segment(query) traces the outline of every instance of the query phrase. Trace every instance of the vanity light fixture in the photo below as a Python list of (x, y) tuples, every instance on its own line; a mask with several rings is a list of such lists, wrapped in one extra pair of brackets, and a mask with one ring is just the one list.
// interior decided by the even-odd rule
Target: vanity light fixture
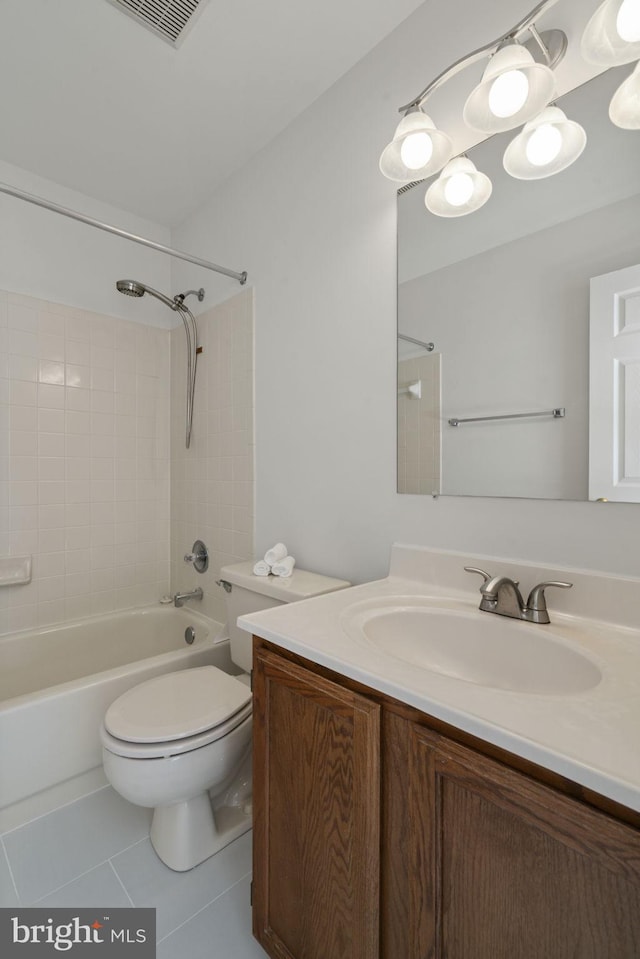
[(590, 19), (582, 37), (582, 54), (587, 61), (602, 66), (614, 66), (632, 62), (640, 58), (640, 0), (605, 0)]
[(528, 180), (541, 179), (555, 174), (565, 169), (578, 159), (585, 147), (587, 138), (583, 127), (574, 121), (569, 120), (561, 109), (554, 105), (545, 108), (537, 117), (526, 124), (523, 129), (511, 142), (505, 152), (503, 162), (504, 168), (508, 174), (517, 179)]
[(431, 118), (417, 105), (410, 109), (397, 126), (393, 140), (387, 145), (380, 158), (380, 170), (387, 178), (401, 182), (410, 182), (428, 177), (440, 170), (452, 155), (452, 144), (448, 135), (436, 128)]
[[(384, 150), (380, 160), (380, 171), (390, 179), (412, 184), (442, 171), (439, 178), (429, 186), (425, 198), (426, 209), (439, 216), (454, 217), (478, 210), (491, 196), (491, 182), (465, 155), (452, 159), (453, 141), (423, 112), (423, 104), (434, 92), (467, 67), (489, 56), (481, 81), (468, 96), (463, 109), (463, 119), (470, 128), (490, 134), (506, 131), (523, 124), (523, 129), (508, 146), (504, 155), (504, 169), (513, 177), (524, 180), (543, 179), (568, 168), (583, 153), (587, 135), (579, 123), (569, 120), (560, 108), (548, 105), (555, 95), (554, 67), (562, 60), (567, 48), (567, 38), (562, 30), (537, 31), (536, 22), (558, 0), (543, 0), (522, 20), (496, 40), (461, 58), (436, 77), (415, 99), (400, 108), (403, 117), (390, 144)], [(605, 67), (640, 60), (640, 0), (605, 0), (592, 16), (582, 36), (582, 51), (585, 59)], [(613, 123), (624, 129), (640, 129), (640, 63), (612, 98), (609, 114)]]
[[(436, 77), (414, 100), (400, 108), (399, 112), (403, 115), (392, 140), (384, 150), (380, 159), (380, 170), (387, 178), (404, 183), (416, 182), (439, 172), (452, 157), (453, 149), (450, 137), (436, 126), (422, 108), (428, 97), (463, 69), (487, 56), (491, 57), (481, 82), (468, 99), (464, 112), (465, 119), (473, 128), (489, 132), (511, 129), (535, 116), (554, 96), (555, 84), (552, 68), (563, 58), (567, 44), (566, 35), (558, 29), (539, 34), (535, 27), (535, 19), (558, 0), (543, 0), (521, 21), (499, 38), (462, 58)], [(530, 35), (526, 44), (520, 40), (526, 32)]]
[(630, 76), (620, 86), (612, 98), (609, 110), (609, 117), (616, 126), (628, 130), (640, 130), (640, 61)]
[(533, 118), (555, 95), (555, 77), (549, 66), (536, 62), (527, 48), (514, 40), (510, 40), (500, 47), (491, 58), (485, 70), (481, 81), (468, 97), (463, 110), (463, 118), (469, 127), (490, 134), (509, 130)]
[(430, 212), (438, 216), (451, 218), (462, 216), (477, 210), (487, 202), (492, 193), (492, 183), (487, 175), (478, 171), (472, 161), (467, 156), (460, 156), (450, 161), (445, 167), (438, 178), (429, 187), (425, 196), (425, 205)]

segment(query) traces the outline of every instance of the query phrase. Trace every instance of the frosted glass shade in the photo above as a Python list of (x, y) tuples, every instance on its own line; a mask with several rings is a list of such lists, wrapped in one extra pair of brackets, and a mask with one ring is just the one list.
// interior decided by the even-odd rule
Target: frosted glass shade
[(529, 51), (523, 46), (514, 42), (498, 50), (489, 61), (480, 83), (472, 92), (465, 103), (463, 114), (465, 122), (474, 129), (491, 134), (512, 129), (533, 118), (553, 98), (555, 91), (555, 78), (550, 68), (535, 61)]
[(611, 121), (617, 126), (623, 129), (632, 130), (640, 129), (640, 61), (630, 76), (623, 82), (614, 95), (610, 103), (609, 114)]
[(439, 171), (450, 158), (452, 151), (452, 144), (448, 135), (436, 128), (431, 118), (420, 110), (406, 114), (399, 123), (392, 140), (383, 151), (379, 164), (381, 172), (388, 178), (400, 182), (410, 182), (426, 178)]
[(442, 171), (438, 179), (431, 184), (425, 195), (425, 205), (430, 212), (441, 217), (459, 217), (476, 211), (488, 201), (492, 191), (492, 183), (488, 176), (478, 171), (472, 161), (465, 157), (459, 157), (450, 161)]
[(587, 61), (602, 66), (611, 66), (628, 63), (640, 59), (640, 0), (606, 0), (592, 16), (585, 29), (581, 44), (582, 54)]
[(503, 164), (507, 173), (515, 178), (525, 180), (541, 179), (555, 174), (565, 169), (578, 159), (586, 146), (586, 134), (583, 128), (577, 123), (568, 119), (562, 110), (555, 106), (545, 108), (534, 120), (526, 124), (520, 134), (511, 141), (504, 154)]

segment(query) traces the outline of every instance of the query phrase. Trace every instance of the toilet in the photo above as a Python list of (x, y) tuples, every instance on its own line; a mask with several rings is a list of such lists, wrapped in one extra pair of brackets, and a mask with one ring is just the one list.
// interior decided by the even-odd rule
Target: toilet
[(236, 626), (238, 616), (348, 587), (348, 582), (297, 569), (290, 578), (260, 577), (253, 574), (253, 561), (222, 567), (221, 580), (225, 594), (231, 658), (242, 673), (234, 677), (214, 666), (203, 666), (165, 674), (146, 681), (124, 693), (108, 708), (100, 730), (105, 775), (115, 790), (132, 803), (154, 809), (150, 837), (158, 857), (173, 870), (186, 871), (198, 865), (251, 827), (251, 759), (252, 707), (250, 681), (252, 661), (252, 636)]

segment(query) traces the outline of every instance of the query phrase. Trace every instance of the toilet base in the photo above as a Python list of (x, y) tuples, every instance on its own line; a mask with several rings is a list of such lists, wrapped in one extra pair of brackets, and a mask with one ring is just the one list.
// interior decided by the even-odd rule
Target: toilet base
[(170, 805), (155, 807), (150, 832), (152, 845), (160, 859), (171, 869), (180, 872), (190, 870), (220, 850), (251, 828), (252, 822), (250, 803), (246, 808), (223, 806), (217, 809), (214, 815), (209, 795), (206, 791), (191, 799)]

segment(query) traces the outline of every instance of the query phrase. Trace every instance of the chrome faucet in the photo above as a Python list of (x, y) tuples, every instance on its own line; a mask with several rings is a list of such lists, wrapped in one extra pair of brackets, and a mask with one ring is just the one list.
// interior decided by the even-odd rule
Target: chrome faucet
[(175, 607), (182, 607), (185, 601), (192, 599), (202, 600), (203, 596), (203, 591), (201, 587), (194, 588), (194, 590), (182, 593), (178, 592), (174, 595), (173, 600)]
[(519, 583), (505, 576), (491, 576), (483, 570), (475, 567), (464, 567), (465, 571), (480, 574), (483, 578), (483, 584), (480, 588), (481, 598), (479, 609), (483, 611), (495, 613), (499, 615), (520, 619), (527, 622), (541, 624), (548, 624), (550, 620), (546, 604), (545, 589), (551, 586), (561, 588), (571, 588), (573, 584), (565, 582), (553, 581), (543, 582), (535, 586), (531, 591), (525, 604), (519, 588)]

